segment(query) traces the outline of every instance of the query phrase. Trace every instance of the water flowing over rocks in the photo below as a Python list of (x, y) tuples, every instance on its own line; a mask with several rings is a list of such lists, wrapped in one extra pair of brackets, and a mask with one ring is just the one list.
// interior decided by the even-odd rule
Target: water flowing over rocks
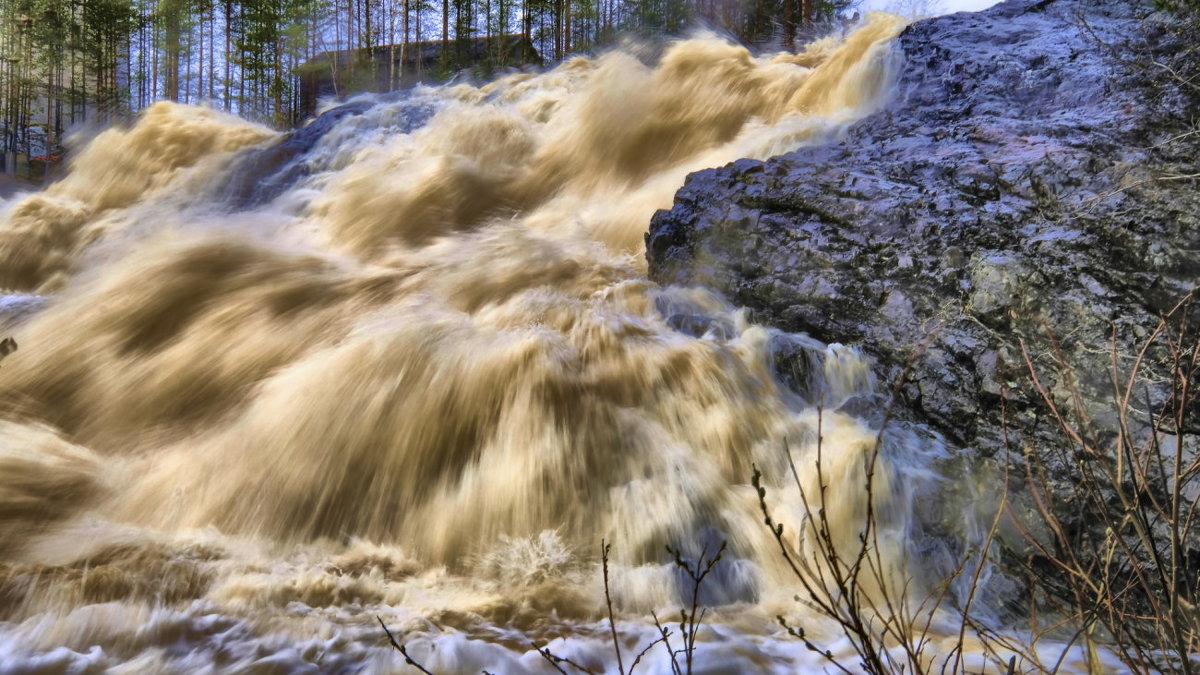
[(753, 309), (758, 321), (832, 342), (861, 345), (879, 361), (882, 378), (894, 382), (927, 337), (929, 348), (916, 360), (896, 415), (927, 423), (957, 444), (993, 455), (1005, 445), (1001, 400), (1005, 397), (1010, 448), (1043, 447), (1059, 434), (1037, 399), (1018, 340), (1024, 339), (1038, 367), (1054, 365), (1049, 335), (1054, 335), (1094, 417), (1111, 416), (1111, 343), (1126, 355), (1197, 282), (1200, 200), (1195, 178), (1198, 137), (1186, 126), (1196, 98), (1169, 73), (1186, 74), (1197, 67), (1178, 58), (1183, 41), (1169, 19), (1129, 3), (1076, 0), (1011, 0), (982, 13), (949, 15), (913, 24), (898, 38), (907, 60), (891, 104), (856, 125), (839, 142), (805, 148), (761, 162), (746, 160), (691, 175), (670, 210), (658, 212), (645, 239), (651, 277), (660, 283), (704, 284)]
[[(793, 54), (759, 55), (709, 36), (673, 43), (653, 64), (621, 50), (478, 86), (465, 84), (355, 100), (287, 136), (208, 108), (156, 103), (134, 125), (97, 134), (58, 182), (0, 209), (0, 335), (20, 343), (0, 372), (0, 672), (41, 670), (385, 672), (404, 667), (378, 630), (382, 619), (432, 672), (552, 672), (533, 645), (541, 643), (597, 672), (613, 668), (609, 638), (643, 646), (663, 637), (647, 617), (669, 616), (696, 596), (666, 554), (669, 545), (693, 560), (729, 544), (700, 601), (725, 604), (706, 614), (696, 656), (710, 672), (817, 672), (829, 658), (858, 662), (846, 637), (802, 600), (793, 561), (819, 571), (824, 550), (865, 551), (864, 522), (872, 522), (870, 574), (854, 592), (919, 606), (978, 550), (995, 512), (994, 473), (943, 440), (994, 450), (999, 428), (994, 406), (1019, 368), (1016, 335), (1034, 340), (1040, 315), (1074, 357), (1103, 352), (1110, 318), (1126, 346), (1191, 282), (1195, 197), (1185, 189), (1195, 148), (1172, 119), (1189, 101), (1110, 61), (1073, 16), (1080, 7), (1100, 41), (1135, 36), (1133, 11), (1063, 0), (919, 23), (900, 40), (910, 65), (897, 83), (899, 18), (874, 13), (852, 32)], [(879, 427), (887, 384), (935, 322), (945, 326), (917, 369), (901, 414), (916, 422)], [(968, 673), (1005, 666), (959, 625), (919, 618)], [(669, 204), (686, 175), (742, 157), (770, 157), (808, 144), (814, 149), (696, 174), (648, 238), (651, 273), (658, 281), (703, 283), (665, 287), (647, 280), (640, 250), (649, 217)], [(999, 626), (1011, 585), (989, 581), (976, 592), (959, 583), (947, 591)], [(1011, 392), (1023, 435), (1039, 429), (1028, 390)], [(798, 556), (784, 559), (762, 511), (776, 514)], [(671, 647), (647, 653), (646, 670), (670, 672)], [(1063, 646), (1063, 670), (1085, 672), (1079, 646)], [(816, 532), (807, 496), (819, 494), (828, 536)], [(1143, 40), (1170, 55), (1168, 24)], [(780, 632), (779, 616), (807, 630), (804, 642)], [(596, 541), (614, 542), (610, 568), (597, 561)], [(878, 374), (859, 350), (826, 341), (862, 343), (882, 366)], [(729, 298), (788, 331), (765, 329)], [(863, 118), (837, 146), (826, 140)]]

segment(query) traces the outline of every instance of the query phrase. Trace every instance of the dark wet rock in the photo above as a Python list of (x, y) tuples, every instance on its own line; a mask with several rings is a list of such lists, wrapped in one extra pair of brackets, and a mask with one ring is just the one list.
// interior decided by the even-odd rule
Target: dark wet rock
[(425, 124), (436, 111), (432, 103), (414, 95), (411, 89), (377, 95), (362, 95), (326, 111), (304, 126), (289, 132), (270, 144), (243, 154), (215, 188), (219, 201), (236, 210), (253, 208), (269, 203), (312, 174), (312, 166), (307, 160), (309, 154), (321, 140), (350, 118), (364, 116), (382, 102), (390, 101), (396, 104), (389, 109), (394, 113), (386, 120), (371, 120), (375, 128), (388, 127), (399, 133), (408, 133)]
[(1172, 305), (1196, 286), (1200, 269), (1200, 181), (1167, 177), (1200, 173), (1200, 134), (1184, 135), (1198, 99), (1151, 61), (1167, 64), (1180, 74), (1197, 71), (1196, 63), (1173, 62), (1187, 38), (1169, 19), (1127, 2), (1084, 0), (1011, 0), (982, 13), (950, 15), (914, 24), (898, 38), (907, 60), (893, 100), (883, 110), (852, 127), (842, 140), (758, 162), (747, 160), (691, 175), (670, 210), (657, 213), (645, 238), (651, 275), (658, 283), (707, 285), (750, 309), (761, 322), (828, 341), (859, 345), (879, 361), (881, 382), (895, 381), (921, 346), (896, 414), (928, 425), (958, 445), (992, 456), (1006, 445), (1000, 409), (1004, 399), (1009, 448), (1040, 447), (1061, 438), (1030, 382), (1020, 342), (1043, 371), (1054, 372), (1053, 334), (1077, 382), (1047, 375), (1056, 395), (1078, 386), (1098, 423), (1111, 416), (1110, 340), (1127, 356)]

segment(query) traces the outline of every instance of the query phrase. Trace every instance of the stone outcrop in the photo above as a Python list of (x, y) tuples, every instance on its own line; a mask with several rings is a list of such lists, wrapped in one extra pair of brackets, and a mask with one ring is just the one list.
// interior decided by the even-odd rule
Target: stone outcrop
[[(1199, 70), (1185, 33), (1168, 18), (1131, 3), (1087, 0), (1011, 0), (982, 13), (945, 16), (913, 24), (898, 39), (907, 61), (890, 103), (830, 144), (809, 147), (762, 162), (745, 160), (690, 176), (671, 209), (657, 213), (646, 237), (650, 276), (660, 283), (701, 284), (721, 291), (769, 325), (863, 348), (877, 359), (883, 379), (896, 380), (911, 360), (913, 365), (896, 414), (933, 427), (958, 445), (992, 455), (1004, 448), (1037, 447), (1061, 438), (1032, 384), (1021, 343), (1058, 396), (1078, 388), (1097, 423), (1112, 415), (1110, 373), (1113, 343), (1126, 371), (1129, 355), (1200, 277), (1200, 179), (1200, 135), (1188, 126), (1200, 92), (1185, 83)], [(1057, 362), (1070, 364), (1071, 377), (1060, 376)], [(1150, 389), (1156, 404), (1166, 395), (1162, 387)]]

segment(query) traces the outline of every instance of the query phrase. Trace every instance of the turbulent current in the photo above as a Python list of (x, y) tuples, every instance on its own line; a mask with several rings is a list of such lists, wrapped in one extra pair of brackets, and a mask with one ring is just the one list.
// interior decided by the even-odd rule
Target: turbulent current
[[(844, 38), (819, 40), (800, 53), (761, 56), (711, 37), (675, 42), (656, 56), (630, 49), (570, 60), (549, 72), (351, 100), (288, 136), (206, 108), (158, 103), (127, 128), (110, 128), (77, 149), (68, 174), (42, 191), (0, 204), (0, 339), (11, 334), (21, 347), (0, 365), (0, 672), (351, 672), (407, 669), (380, 629), (377, 617), (433, 672), (554, 672), (530, 642), (595, 669), (615, 667), (599, 555), (601, 539), (613, 545), (609, 586), (626, 663), (658, 634), (649, 616), (675, 617), (691, 591), (665, 547), (690, 560), (728, 545), (700, 597), (709, 609), (697, 641), (697, 665), (705, 672), (803, 671), (826, 663), (775, 623), (780, 614), (855, 667), (847, 642), (797, 597), (800, 587), (763, 519), (752, 466), (762, 470), (768, 508), (802, 558), (812, 545), (802, 493), (821, 494), (837, 545), (854, 546), (867, 509), (863, 466), (872, 464), (880, 584), (923, 598), (989, 524), (966, 469), (935, 435), (911, 425), (883, 423), (888, 391), (856, 350), (756, 326), (740, 310), (702, 288), (660, 287), (646, 280), (642, 233), (691, 171), (827, 140), (885, 102), (900, 56), (890, 43), (903, 25), (887, 15), (874, 15)], [(671, 672), (666, 651), (647, 651), (640, 669)]]

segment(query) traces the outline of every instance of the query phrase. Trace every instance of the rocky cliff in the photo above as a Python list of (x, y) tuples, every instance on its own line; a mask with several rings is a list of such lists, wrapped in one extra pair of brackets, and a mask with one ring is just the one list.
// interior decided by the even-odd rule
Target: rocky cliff
[[(1034, 363), (1050, 372), (1061, 360), (1073, 376), (1048, 379), (1053, 393), (1079, 388), (1094, 418), (1111, 417), (1111, 346), (1116, 344), (1121, 371), (1131, 366), (1128, 357), (1172, 306), (1195, 287), (1200, 269), (1199, 135), (1191, 125), (1197, 101), (1195, 50), (1176, 20), (1131, 3), (1087, 0), (1010, 0), (983, 13), (946, 16), (913, 24), (899, 37), (907, 62), (890, 104), (848, 131), (841, 140), (759, 162), (746, 160), (690, 176), (670, 211), (658, 212), (645, 239), (652, 278), (662, 283), (703, 284), (754, 310), (759, 321), (829, 341), (860, 345), (878, 360), (883, 376), (894, 381), (917, 354), (897, 414), (931, 426), (959, 445), (994, 454), (1005, 445), (1017, 450), (1052, 442), (1057, 432), (1029, 378), (1021, 340)], [(1166, 396), (1162, 387), (1151, 387), (1156, 404)]]

